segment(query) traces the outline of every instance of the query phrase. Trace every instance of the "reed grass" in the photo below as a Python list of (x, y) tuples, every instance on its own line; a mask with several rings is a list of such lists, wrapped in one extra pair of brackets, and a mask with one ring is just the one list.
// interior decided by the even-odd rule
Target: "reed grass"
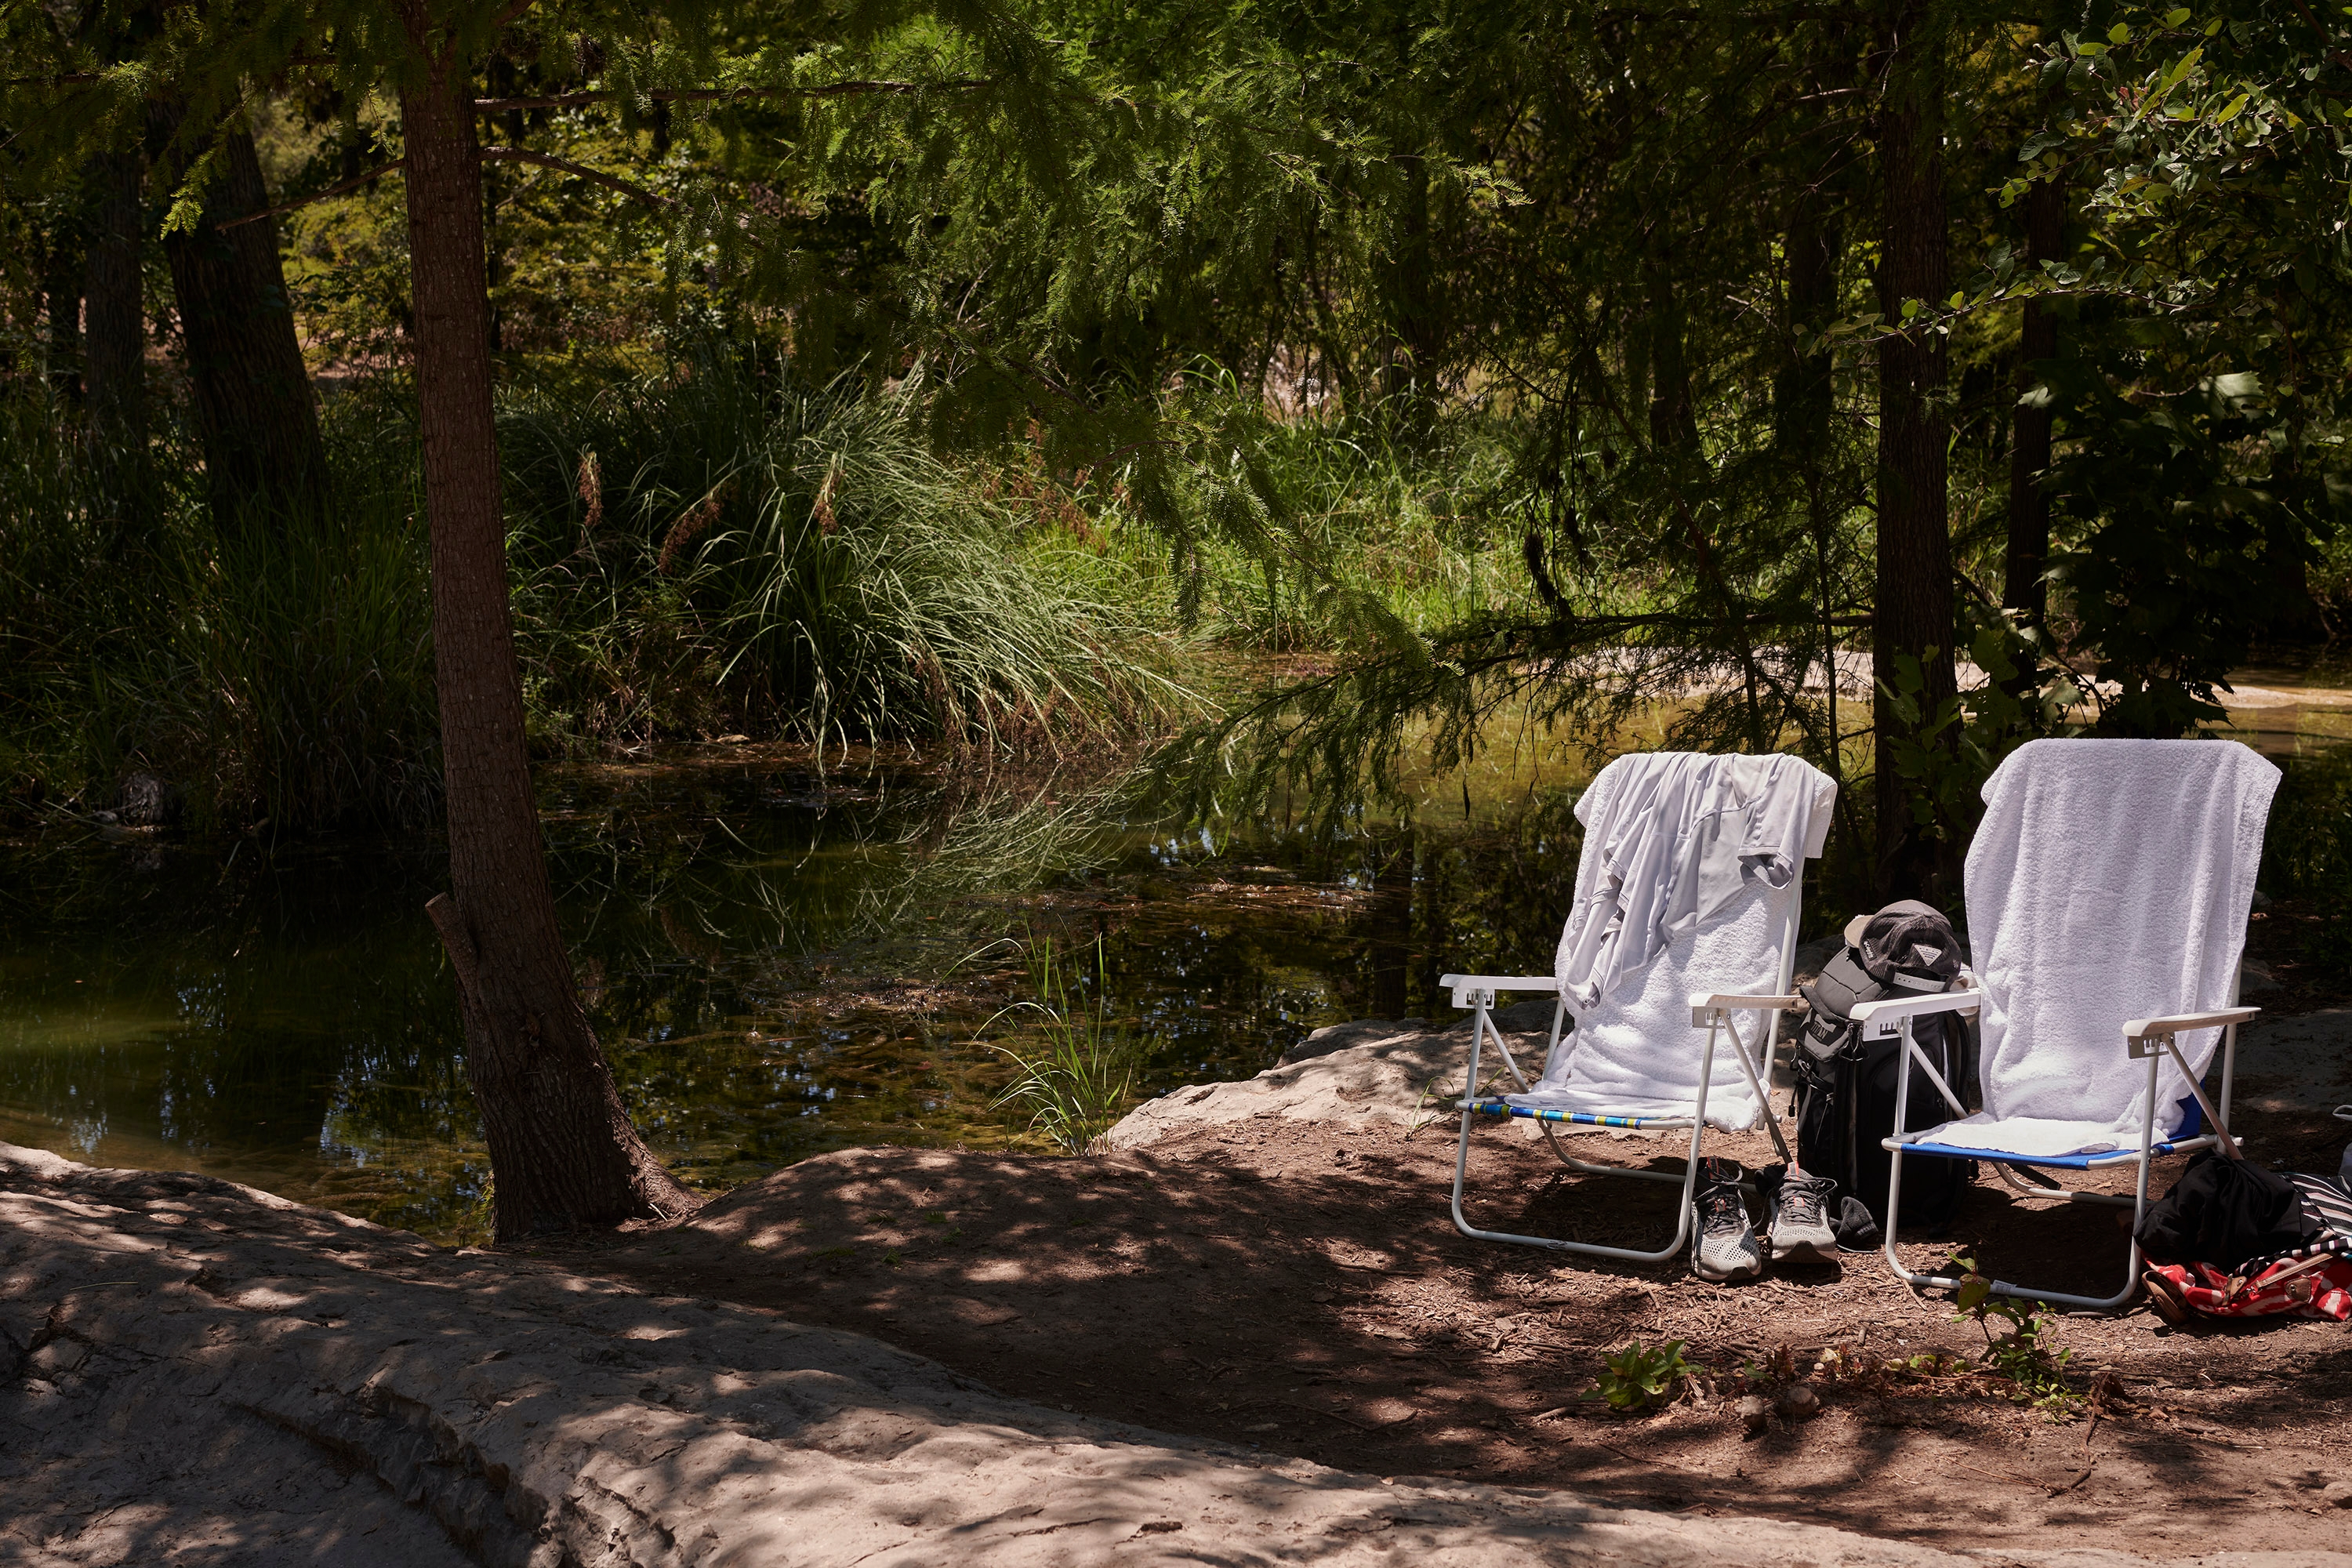
[(551, 744), (642, 740), (726, 725), (788, 733), (827, 745), (868, 739), (912, 739), (992, 752), (1059, 745), (1104, 729), (1154, 728), (1194, 700), (1174, 674), (1177, 648), (1119, 583), (1122, 563), (1077, 560), (1056, 541), (1023, 537), (1013, 513), (923, 445), (919, 383), (872, 393), (849, 381), (804, 386), (780, 363), (706, 342), (678, 365), (607, 383), (584, 399), (558, 383), (512, 395), (504, 416), (521, 620), (536, 702)]
[(1017, 1108), (1030, 1112), (1027, 1127), (1069, 1156), (1100, 1152), (1104, 1137), (1133, 1101), (1141, 1053), (1130, 1029), (1111, 1018), (1103, 942), (1097, 935), (1090, 958), (1074, 958), (1050, 937), (1020, 942), (1033, 995), (997, 1014), (984, 1028), (1007, 1021), (1031, 1042), (1021, 1047), (992, 1043), (988, 1047), (1013, 1067), (1014, 1076), (992, 1104), (993, 1109)]
[[(922, 387), (803, 386), (773, 357), (703, 342), (651, 374), (605, 360), (555, 366), (505, 394), (500, 417), (509, 489), (509, 552), (530, 721), (542, 751), (631, 747), (732, 731), (947, 745), (969, 763), (1073, 751), (1156, 731), (1197, 702), (1175, 674), (1181, 648), (1123, 562), (1034, 531), (922, 442)], [(337, 500), (331, 516), (214, 519), (203, 500), (199, 462), (167, 409), (144, 452), (92, 452), (73, 413), (36, 386), (0, 398), (0, 793), (89, 814), (110, 805), (124, 776), (151, 771), (179, 787), (194, 822), (398, 831), (430, 821), (439, 791), (428, 584), (410, 389), (388, 374), (330, 401), (327, 422)]]

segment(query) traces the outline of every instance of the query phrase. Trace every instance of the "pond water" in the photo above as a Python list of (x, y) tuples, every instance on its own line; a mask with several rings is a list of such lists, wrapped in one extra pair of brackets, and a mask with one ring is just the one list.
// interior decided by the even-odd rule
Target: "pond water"
[[(1576, 853), (1564, 793), (1526, 794), (1570, 833), (1376, 826), (1323, 840), (1262, 824), (1233, 837), (1108, 816), (1075, 840), (1066, 826), (1087, 805), (1034, 794), (1025, 809), (971, 807), (921, 768), (881, 765), (816, 778), (803, 755), (748, 749), (637, 768), (553, 770), (541, 794), (561, 920), (593, 1016), (638, 1125), (689, 1183), (724, 1186), (832, 1147), (877, 1142), (1044, 1147), (1019, 1112), (992, 1107), (1010, 1068), (981, 1037), (1023, 1044), (1016, 1017), (984, 1025), (1034, 989), (1025, 959), (1051, 944), (1139, 1047), (1141, 1092), (1257, 1072), (1312, 1027), (1358, 1016), (1436, 1011), (1435, 977), (1457, 952), (1549, 952), (1553, 897)], [(435, 847), (203, 845), (66, 826), (0, 850), (0, 1139), (105, 1164), (197, 1169), (450, 1241), (479, 1234), (487, 1163), (464, 1078), (454, 986), (421, 906), (438, 888)]]
[[(1024, 1042), (1005, 1007), (1033, 993), (1024, 959), (1045, 948), (1091, 972), (1110, 1019), (1137, 1044), (1141, 1093), (1259, 1071), (1312, 1027), (1357, 1016), (1448, 1016), (1435, 979), (1448, 969), (1546, 968), (1577, 856), (1573, 771), (1492, 762), (1426, 784), (1410, 822), (1365, 822), (1321, 837), (1268, 821), (1178, 834), (1147, 811), (1104, 812), (1082, 787), (1034, 786), (1011, 805), (974, 805), (940, 769), (876, 761), (819, 778), (796, 751), (750, 747), (701, 751), (640, 766), (554, 768), (542, 780), (542, 805), (563, 931), (624, 1095), (652, 1143), (690, 1184), (723, 1187), (827, 1149), (876, 1142), (1044, 1147), (1019, 1112), (993, 1106), (1010, 1068), (987, 1041)], [(482, 1235), (487, 1163), (464, 1076), (453, 984), (421, 907), (441, 887), (436, 846), (199, 844), (64, 825), (0, 844), (0, 1137), (103, 1164), (197, 1169), (451, 1241)], [(2294, 700), (2233, 713), (2242, 734), (2274, 755), (2305, 752), (2351, 731), (2352, 701), (2292, 670), (2246, 680)], [(1824, 900), (1808, 927), (1839, 919)]]

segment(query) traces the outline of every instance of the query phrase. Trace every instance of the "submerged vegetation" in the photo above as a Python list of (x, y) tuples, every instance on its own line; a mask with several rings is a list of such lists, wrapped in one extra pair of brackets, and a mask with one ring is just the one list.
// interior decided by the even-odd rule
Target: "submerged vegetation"
[(1139, 1055), (1130, 1028), (1112, 1016), (1108, 971), (1101, 938), (1076, 958), (1049, 936), (1021, 943), (1032, 994), (990, 1020), (990, 1026), (1009, 1025), (1020, 1044), (991, 1047), (1013, 1069), (1012, 1079), (994, 1102), (994, 1109), (1014, 1107), (1029, 1113), (1028, 1128), (1062, 1152), (1075, 1155), (1098, 1152), (1102, 1138), (1129, 1109), (1135, 1096)]

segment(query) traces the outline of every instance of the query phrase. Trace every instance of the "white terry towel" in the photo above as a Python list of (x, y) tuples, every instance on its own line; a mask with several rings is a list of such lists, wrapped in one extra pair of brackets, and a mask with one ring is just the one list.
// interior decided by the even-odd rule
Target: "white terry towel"
[[(1797, 757), (1646, 753), (1620, 757), (1602, 770), (1576, 805), (1587, 833), (1555, 972), (1577, 1021), (1529, 1092), (1507, 1097), (1512, 1105), (1612, 1115), (1688, 1116), (1696, 1102), (1706, 1031), (1691, 1026), (1687, 997), (1695, 992), (1775, 993), (1786, 981), (1782, 964), (1797, 914), (1801, 862), (1822, 854), (1836, 794), (1836, 783)], [(1724, 1037), (1710, 1075), (1706, 1121), (1727, 1131), (1752, 1127), (1763, 1112)], [(1769, 1014), (1738, 1015), (1742, 1037), (1756, 1042)]]
[[(2234, 741), (2033, 740), (2005, 759), (1983, 787), (1988, 809), (1966, 859), (1966, 899), (1974, 963), (1984, 994), (1979, 1077), (1984, 1111), (1906, 1139), (2042, 1157), (2137, 1147), (2147, 1068), (2127, 1058), (2121, 1026), (2129, 1019), (2217, 1009), (2231, 1004), (2277, 768)], [(2178, 1132), (2193, 1100), (2178, 1068), (2166, 1060), (2158, 1077), (2156, 1134)], [(2201, 1077), (2219, 1044), (2219, 1029), (2180, 1036), (2180, 1052)]]

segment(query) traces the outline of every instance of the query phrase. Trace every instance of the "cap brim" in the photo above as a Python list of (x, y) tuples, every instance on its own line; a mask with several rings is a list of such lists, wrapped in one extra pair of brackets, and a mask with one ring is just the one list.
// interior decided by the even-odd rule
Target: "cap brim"
[(1857, 915), (1844, 927), (1843, 939), (1847, 946), (1858, 948), (1862, 945), (1864, 936), (1871, 921), (1874, 917), (1870, 915)]

